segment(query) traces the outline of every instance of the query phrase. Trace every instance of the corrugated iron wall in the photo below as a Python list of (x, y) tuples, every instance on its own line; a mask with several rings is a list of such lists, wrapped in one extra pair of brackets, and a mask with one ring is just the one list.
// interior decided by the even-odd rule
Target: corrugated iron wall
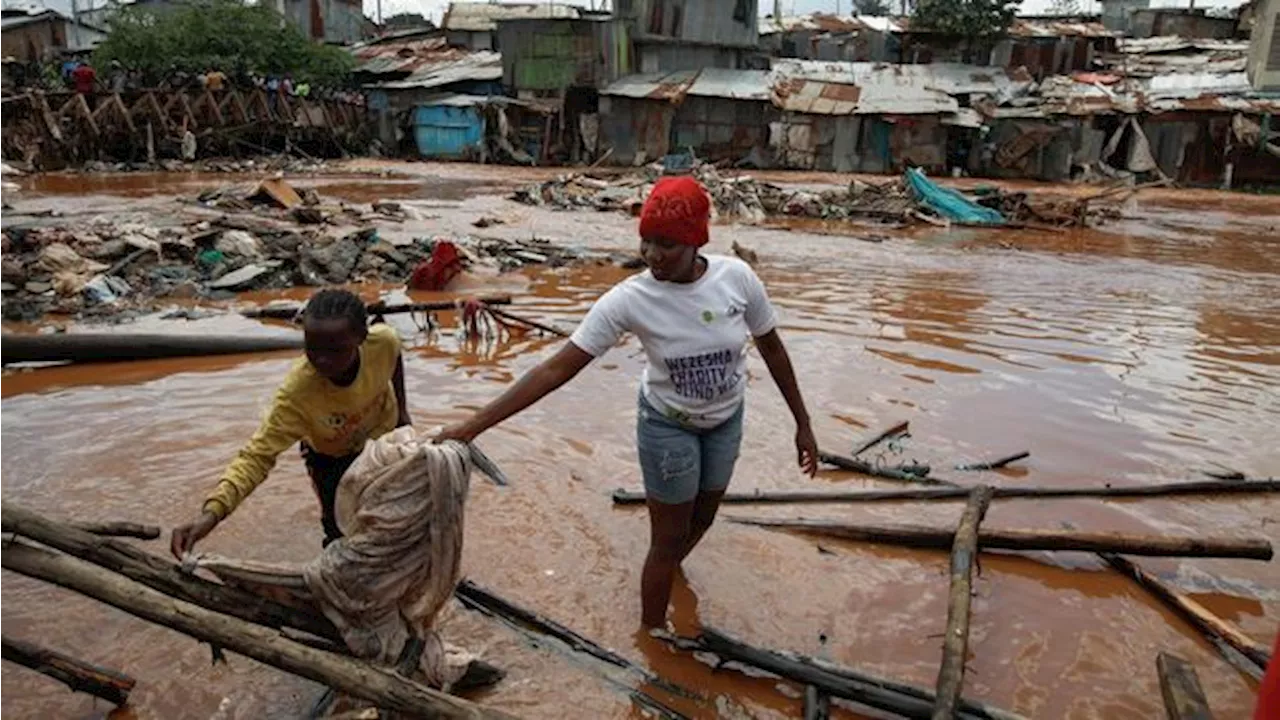
[(773, 109), (771, 104), (761, 101), (750, 101), (721, 98), (687, 97), (676, 110), (672, 124), (674, 149), (682, 150), (691, 147), (699, 157), (713, 161), (728, 160), (739, 160), (749, 155), (754, 148), (767, 146), (767, 119)]
[(484, 137), (484, 120), (477, 107), (420, 106), (414, 110), (414, 135), (419, 153), (423, 158), (438, 159), (471, 159), (477, 156)]
[(561, 90), (572, 86), (600, 87), (630, 72), (630, 46), (625, 25), (618, 21), (517, 20), (499, 22), (498, 41), (503, 50), (503, 75), (505, 84), (515, 89), (544, 91)]

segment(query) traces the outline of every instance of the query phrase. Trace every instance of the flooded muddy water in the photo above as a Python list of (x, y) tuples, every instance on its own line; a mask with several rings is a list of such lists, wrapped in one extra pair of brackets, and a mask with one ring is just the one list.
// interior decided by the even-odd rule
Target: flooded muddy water
[[(956, 482), (1046, 486), (1150, 483), (1197, 479), (1217, 462), (1256, 477), (1280, 472), (1280, 232), (1280, 201), (1212, 194), (1212, 201), (1162, 191), (1150, 201), (1140, 195), (1126, 219), (1099, 230), (1053, 233), (963, 229), (877, 230), (881, 243), (794, 228), (715, 227), (710, 252), (727, 252), (733, 239), (757, 251), (822, 447), (841, 453), (872, 432), (909, 419), (913, 436), (885, 461), (919, 460)], [(612, 507), (611, 490), (640, 487), (633, 446), (635, 392), (644, 357), (632, 338), (557, 393), (483, 437), (480, 443), (514, 481), (507, 489), (476, 480), (469, 501), (464, 562), (466, 575), (707, 696), (705, 702), (671, 701), (693, 717), (795, 717), (801, 709), (792, 687), (721, 671), (637, 637), (639, 571), (648, 540), (644, 511)], [(3, 498), (56, 516), (152, 522), (168, 528), (187, 520), (256, 423), (292, 358), (287, 354), (12, 372), (3, 377)], [(1248, 717), (1257, 686), (1143, 591), (1083, 553), (984, 555), (976, 585), (966, 694), (1033, 718), (1132, 719), (1163, 716), (1155, 656), (1165, 650), (1191, 660), (1219, 718)], [(825, 633), (831, 660), (932, 687), (945, 623), (948, 578), (946, 553), (814, 539), (721, 520), (687, 562), (673, 602), (677, 630), (713, 625), (760, 645), (815, 654)], [(304, 717), (321, 688), (231, 653), (228, 665), (211, 666), (208, 647), (68, 592), (4, 573), (4, 631), (134, 675), (134, 718)], [(510, 672), (504, 683), (477, 699), (527, 718), (641, 718), (642, 712), (589, 662), (534, 647), (491, 620), (458, 609), (444, 626), (447, 638), (481, 652)], [(1231, 496), (1108, 502), (1082, 499), (996, 502), (987, 517), (989, 527), (1258, 536), (1280, 543), (1280, 497)], [(559, 341), (525, 337), (493, 345), (423, 334), (406, 318), (395, 318), (406, 344), (406, 379), (414, 423), (423, 430), (459, 419), (556, 349)], [(318, 508), (297, 455), (286, 452), (270, 479), (201, 546), (204, 551), (257, 560), (303, 562), (314, 556), (321, 539)], [(1270, 644), (1280, 623), (1280, 564), (1244, 560), (1139, 560), (1262, 643)], [(556, 212), (517, 205), (497, 195), (462, 193), (410, 232), (476, 233), (469, 223), (483, 213), (507, 220), (482, 232), (625, 250), (634, 246), (634, 221), (618, 214)], [(753, 354), (743, 450), (732, 489), (871, 488), (895, 485), (831, 471), (809, 481), (794, 468), (791, 419), (761, 360)], [(610, 267), (563, 269), (472, 281), (470, 289), (515, 292), (520, 312), (570, 328), (623, 271)], [(19, 667), (3, 666), (3, 712), (14, 717), (102, 717), (107, 707)], [(822, 516), (869, 522), (955, 523), (960, 503), (731, 508), (725, 515)], [(414, 164), (404, 171), (478, 185), (538, 177), (514, 171)], [(1027, 449), (1031, 459), (999, 473), (962, 473), (951, 466)], [(225, 318), (183, 324), (186, 330), (249, 331), (248, 322)], [(431, 192), (406, 181), (402, 197), (431, 199)], [(27, 202), (67, 202), (36, 193)]]

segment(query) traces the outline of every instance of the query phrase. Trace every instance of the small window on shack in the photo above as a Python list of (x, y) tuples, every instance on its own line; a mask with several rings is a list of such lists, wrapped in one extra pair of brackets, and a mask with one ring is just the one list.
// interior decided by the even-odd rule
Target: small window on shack
[(673, 5), (671, 13), (672, 18), (671, 23), (671, 30), (670, 35), (673, 37), (681, 37), (683, 14), (683, 5)]

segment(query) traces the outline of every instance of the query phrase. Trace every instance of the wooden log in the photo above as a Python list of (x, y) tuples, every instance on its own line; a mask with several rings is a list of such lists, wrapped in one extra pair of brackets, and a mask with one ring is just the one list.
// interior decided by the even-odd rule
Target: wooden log
[(284, 605), (250, 592), (203, 579), (183, 571), (179, 565), (164, 557), (151, 554), (119, 540), (95, 536), (64, 523), (45, 518), (10, 501), (0, 505), (0, 531), (25, 537), (120, 574), (166, 595), (244, 620), (275, 629), (291, 627), (343, 644), (340, 636), (330, 621), (316, 613)]
[(900, 481), (925, 484), (942, 484), (941, 480), (927, 477), (931, 469), (927, 466), (917, 465), (906, 465), (894, 467), (881, 467), (869, 462), (824, 452), (819, 452), (819, 461), (838, 468), (871, 476)]
[(1271, 658), (1271, 653), (1266, 646), (1251, 639), (1229, 623), (1216, 615), (1199, 603), (1168, 585), (1126, 558), (1110, 553), (1100, 553), (1100, 557), (1120, 573), (1132, 579), (1183, 617), (1204, 634), (1223, 641), (1261, 669), (1265, 669)]
[(385, 669), (354, 659), (315, 649), (287, 640), (274, 631), (170, 597), (116, 574), (72, 557), (15, 540), (6, 547), (0, 558), (0, 563), (6, 569), (70, 589), (139, 617), (303, 677), (329, 685), (354, 696), (365, 699), (380, 707), (426, 717), (469, 719), (510, 717), (505, 714), (435, 690)]
[[(984, 549), (1104, 552), (1151, 556), (1196, 557), (1232, 557), (1263, 560), (1270, 560), (1274, 554), (1269, 540), (1257, 538), (1146, 536), (1109, 532), (1083, 532), (1043, 530), (983, 529), (979, 532), (978, 545)], [(951, 548), (953, 534), (948, 529), (916, 525), (859, 525), (840, 520), (730, 517), (729, 521), (743, 524), (800, 531), (824, 536), (925, 548)]]
[(980, 486), (973, 489), (955, 531), (951, 554), (947, 625), (943, 645), (943, 654), (936, 685), (936, 699), (932, 715), (932, 720), (949, 720), (955, 716), (962, 690), (967, 656), (972, 590), (972, 570), (977, 551), (979, 527), (991, 502), (990, 487)]
[(62, 653), (4, 635), (0, 640), (0, 655), (3, 659), (37, 671), (66, 685), (73, 691), (86, 693), (106, 700), (118, 706), (127, 704), (129, 694), (136, 684), (136, 679), (122, 673), (85, 662)]
[(992, 470), (1002, 468), (1012, 463), (1029, 457), (1031, 453), (1028, 451), (1023, 451), (994, 460), (970, 464), (960, 464), (954, 468), (961, 471), (979, 471)]
[[(1199, 481), (1141, 486), (1115, 487), (993, 487), (993, 499), (1041, 498), (1045, 499), (1089, 497), (1127, 499), (1167, 496), (1272, 493), (1280, 492), (1280, 480), (1269, 479), (1243, 482), (1227, 483), (1215, 481)], [(730, 492), (725, 495), (721, 502), (735, 504), (772, 503), (842, 503), (920, 501), (953, 501), (968, 497), (968, 489), (960, 487), (931, 487), (891, 490), (851, 491), (776, 491)], [(645, 504), (644, 492), (619, 489), (613, 493), (613, 502), (620, 505)]]
[(1194, 667), (1190, 663), (1179, 657), (1161, 651), (1157, 658), (1157, 667), (1166, 713), (1169, 720), (1214, 720)]
[(854, 447), (850, 457), (856, 458), (857, 456), (888, 439), (897, 437), (909, 433), (909, 421), (903, 421), (882, 432), (859, 445)]
[[(367, 313), (386, 315), (413, 312), (446, 311), (457, 309), (457, 300), (395, 304), (373, 303), (367, 306)], [(293, 320), (304, 309), (305, 305), (280, 305), (243, 310), (241, 314), (247, 318)], [(509, 305), (513, 302), (509, 295), (478, 297), (480, 302), (486, 305)]]
[(42, 334), (34, 335), (5, 333), (0, 348), (0, 363), (69, 361), (74, 362), (97, 362), (130, 361), (146, 359), (269, 352), (304, 347), (301, 335), (277, 336), (239, 336), (93, 333)]
[(145, 540), (153, 540), (160, 537), (161, 531), (158, 526), (146, 525), (129, 522), (102, 522), (74, 521), (68, 524), (74, 528), (94, 535), (108, 537), (128, 537)]
[[(800, 660), (795, 656), (752, 646), (711, 626), (704, 626), (696, 644), (698, 649), (712, 653), (727, 661), (734, 661), (759, 668), (796, 683), (817, 687), (831, 695), (911, 718), (931, 718), (934, 694), (926, 689), (895, 681), (888, 681), (847, 669), (842, 673), (833, 672), (826, 664)], [(1006, 711), (997, 711), (984, 704), (962, 699), (956, 716), (963, 719), (1017, 720), (1018, 716)]]

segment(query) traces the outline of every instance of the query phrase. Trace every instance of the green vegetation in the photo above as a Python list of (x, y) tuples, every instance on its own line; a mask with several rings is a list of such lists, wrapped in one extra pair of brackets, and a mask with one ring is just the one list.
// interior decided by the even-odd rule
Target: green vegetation
[(261, 5), (251, 6), (232, 0), (210, 0), (203, 2), (170, 6), (156, 12), (141, 4), (124, 7), (111, 18), (111, 35), (94, 51), (94, 65), (102, 68), (115, 61), (127, 68), (140, 70), (150, 78), (161, 79), (175, 72), (200, 73), (214, 68), (233, 76), (245, 73), (281, 76), (288, 72), (297, 80), (317, 84), (340, 85), (353, 67), (353, 57), (345, 50), (313, 42), (273, 10)]
[(979, 39), (989, 39), (1004, 33), (1013, 21), (1019, 4), (1019, 0), (918, 0), (911, 18), (913, 26), (966, 38)]

